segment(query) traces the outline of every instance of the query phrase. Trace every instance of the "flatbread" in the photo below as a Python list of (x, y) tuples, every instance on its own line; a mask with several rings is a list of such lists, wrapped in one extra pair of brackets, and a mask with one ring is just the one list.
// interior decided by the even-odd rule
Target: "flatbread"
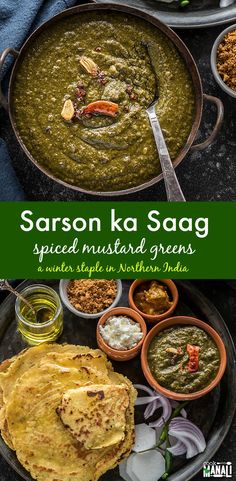
[[(42, 362), (45, 362), (46, 356), (48, 354), (53, 357), (55, 355), (61, 353), (64, 360), (65, 360), (67, 355), (80, 355), (88, 353), (92, 350), (89, 347), (64, 344), (65, 345), (53, 344), (46, 344), (46, 343), (22, 351), (17, 355), (12, 358), (5, 361), (1, 364), (0, 373), (0, 429), (2, 437), (8, 446), (13, 450), (13, 446), (9, 434), (5, 410), (5, 406), (17, 380), (30, 368), (38, 365)], [(106, 356), (98, 350), (94, 350), (94, 355), (99, 353), (101, 358)]]
[(123, 385), (93, 384), (95, 385), (83, 386), (77, 389), (72, 389), (65, 392), (62, 397), (62, 400), (57, 412), (65, 426), (79, 442), (83, 444), (86, 449), (99, 449), (111, 446), (124, 440), (126, 425), (126, 411), (129, 406), (129, 396), (127, 386)]
[[(114, 372), (112, 366), (103, 352), (82, 346), (61, 345), (54, 344), (31, 348), (21, 354), (0, 373), (0, 386), (2, 390), (3, 405), (1, 411), (2, 420), (1, 425), (2, 435), (7, 438), (8, 443), (15, 451), (20, 462), (30, 473), (33, 478), (39, 481), (95, 481), (104, 473), (115, 466), (130, 453), (134, 439), (134, 404), (136, 396), (136, 392), (129, 380), (123, 376)], [(113, 434), (113, 441), (106, 439), (104, 427), (109, 414), (108, 405), (102, 409), (101, 421), (102, 430), (97, 430), (99, 440), (96, 445), (95, 436), (91, 436), (89, 443), (81, 433), (81, 429), (75, 430), (75, 417), (70, 428), (66, 428), (59, 411), (68, 393), (81, 391), (88, 392), (104, 389), (113, 406), (112, 416), (117, 427), (117, 431), (109, 423), (109, 434)], [(93, 427), (93, 415), (87, 426)], [(84, 416), (88, 413), (84, 402), (83, 409)], [(73, 409), (78, 409), (77, 402), (73, 402)], [(87, 424), (82, 422), (82, 427)], [(97, 431), (92, 429), (92, 433)]]

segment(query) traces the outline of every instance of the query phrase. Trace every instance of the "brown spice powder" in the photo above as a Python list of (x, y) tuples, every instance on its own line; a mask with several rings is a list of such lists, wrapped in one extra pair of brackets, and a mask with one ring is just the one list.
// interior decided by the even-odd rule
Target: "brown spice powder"
[(90, 314), (94, 314), (102, 311), (110, 306), (114, 301), (117, 294), (117, 284), (115, 280), (95, 279), (82, 279), (78, 280), (71, 280), (68, 285), (67, 290), (68, 298), (70, 302), (77, 310)]
[(236, 30), (233, 30), (226, 35), (220, 44), (217, 51), (217, 68), (221, 77), (228, 87), (235, 91), (236, 91)]

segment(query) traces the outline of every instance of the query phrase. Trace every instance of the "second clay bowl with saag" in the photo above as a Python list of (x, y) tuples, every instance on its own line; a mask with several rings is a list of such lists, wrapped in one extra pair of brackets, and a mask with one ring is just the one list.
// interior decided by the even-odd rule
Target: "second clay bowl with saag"
[(146, 109), (158, 93), (157, 114), (175, 167), (181, 162), (190, 149), (203, 149), (214, 140), (222, 119), (222, 105), (218, 99), (207, 96), (218, 108), (217, 122), (210, 137), (203, 144), (192, 146), (201, 120), (204, 95), (197, 67), (187, 48), (174, 32), (152, 16), (133, 8), (111, 4), (92, 4), (72, 8), (59, 14), (44, 24), (31, 35), (19, 53), (11, 49), (4, 50), (0, 67), (9, 53), (16, 57), (10, 81), (8, 103), (1, 93), (2, 104), (9, 109), (11, 121), (16, 135), (28, 157), (47, 175), (62, 184), (86, 193), (104, 195), (126, 194), (143, 189), (157, 182), (162, 178), (160, 164)]
[(155, 326), (149, 332), (144, 342), (142, 349), (141, 360), (143, 372), (150, 385), (157, 391), (166, 396), (172, 399), (181, 401), (197, 399), (207, 394), (218, 385), (225, 371), (227, 359), (224, 343), (219, 335), (211, 326), (199, 319), (187, 316), (178, 316), (166, 319)]

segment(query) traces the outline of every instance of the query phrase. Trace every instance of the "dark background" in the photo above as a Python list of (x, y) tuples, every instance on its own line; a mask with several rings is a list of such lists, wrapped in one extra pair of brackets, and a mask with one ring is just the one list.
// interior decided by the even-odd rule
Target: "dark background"
[[(216, 143), (203, 152), (188, 155), (177, 170), (178, 177), (187, 200), (236, 200), (236, 171), (235, 167), (236, 155), (236, 140), (235, 136), (236, 122), (235, 114), (236, 110), (236, 101), (222, 92), (213, 79), (210, 67), (210, 52), (215, 39), (224, 27), (220, 27), (194, 31), (182, 30), (177, 32), (185, 42), (196, 60), (202, 79), (204, 92), (221, 97), (225, 108), (225, 117), (223, 127)], [(18, 176), (26, 194), (27, 199), (32, 200), (92, 200), (93, 198), (78, 194), (69, 189), (65, 189), (50, 180), (36, 169), (26, 158), (15, 139), (11, 129), (10, 123), (1, 109), (1, 135), (7, 140), (13, 163)], [(221, 281), (198, 281), (194, 282), (216, 306), (222, 315), (231, 332), (234, 342), (236, 342), (236, 282), (229, 283)], [(214, 457), (214, 461), (236, 461), (236, 419), (220, 449)], [(120, 200), (165, 200), (165, 194), (162, 182), (155, 187), (134, 195), (123, 198)], [(215, 110), (210, 105), (206, 105), (198, 140), (203, 139), (210, 132), (215, 119)], [(21, 479), (0, 456), (0, 481), (20, 481)], [(201, 481), (204, 479), (200, 473), (193, 481)], [(231, 479), (236, 480), (236, 471)]]
[[(193, 282), (217, 308), (222, 316), (230, 331), (235, 344), (236, 342), (236, 281), (207, 281), (194, 281)], [(232, 425), (226, 438), (218, 451), (215, 455), (213, 461), (225, 462), (230, 461), (234, 463), (234, 472), (232, 480), (236, 481), (236, 445), (235, 441), (236, 437), (236, 416)], [(0, 455), (0, 481), (21, 481), (22, 478), (14, 472), (10, 467)], [(193, 478), (193, 481), (205, 481), (200, 472), (199, 475)], [(0, 303), (6, 295), (0, 292)], [(21, 281), (17, 281), (18, 284)]]
[[(177, 32), (189, 48), (198, 66), (202, 79), (204, 92), (221, 98), (225, 108), (225, 115), (223, 127), (215, 144), (206, 150), (188, 155), (177, 169), (177, 174), (184, 193), (187, 200), (204, 200), (208, 201), (217, 200), (236, 200), (236, 139), (235, 135), (236, 125), (236, 100), (224, 93), (216, 83), (211, 72), (210, 63), (210, 52), (215, 39), (226, 26), (193, 30), (181, 30)], [(50, 180), (33, 165), (27, 159), (21, 150), (14, 136), (8, 119), (1, 108), (1, 134), (7, 141), (15, 169), (26, 194), (27, 200), (97, 200), (97, 198), (83, 195), (61, 186)], [(166, 200), (163, 182), (142, 192), (120, 198), (114, 198), (118, 200)], [(207, 137), (211, 131), (215, 121), (215, 109), (212, 105), (206, 104), (200, 129), (198, 141)]]

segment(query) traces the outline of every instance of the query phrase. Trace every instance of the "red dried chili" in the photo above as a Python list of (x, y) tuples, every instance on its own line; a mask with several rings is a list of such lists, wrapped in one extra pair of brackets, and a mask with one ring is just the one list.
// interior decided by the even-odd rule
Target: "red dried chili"
[(108, 101), (102, 100), (98, 100), (100, 101), (96, 101), (89, 104), (80, 111), (80, 115), (89, 115), (87, 114), (93, 115), (91, 114), (100, 115), (104, 115), (108, 116), (115, 117), (118, 112), (119, 107), (116, 103)]

